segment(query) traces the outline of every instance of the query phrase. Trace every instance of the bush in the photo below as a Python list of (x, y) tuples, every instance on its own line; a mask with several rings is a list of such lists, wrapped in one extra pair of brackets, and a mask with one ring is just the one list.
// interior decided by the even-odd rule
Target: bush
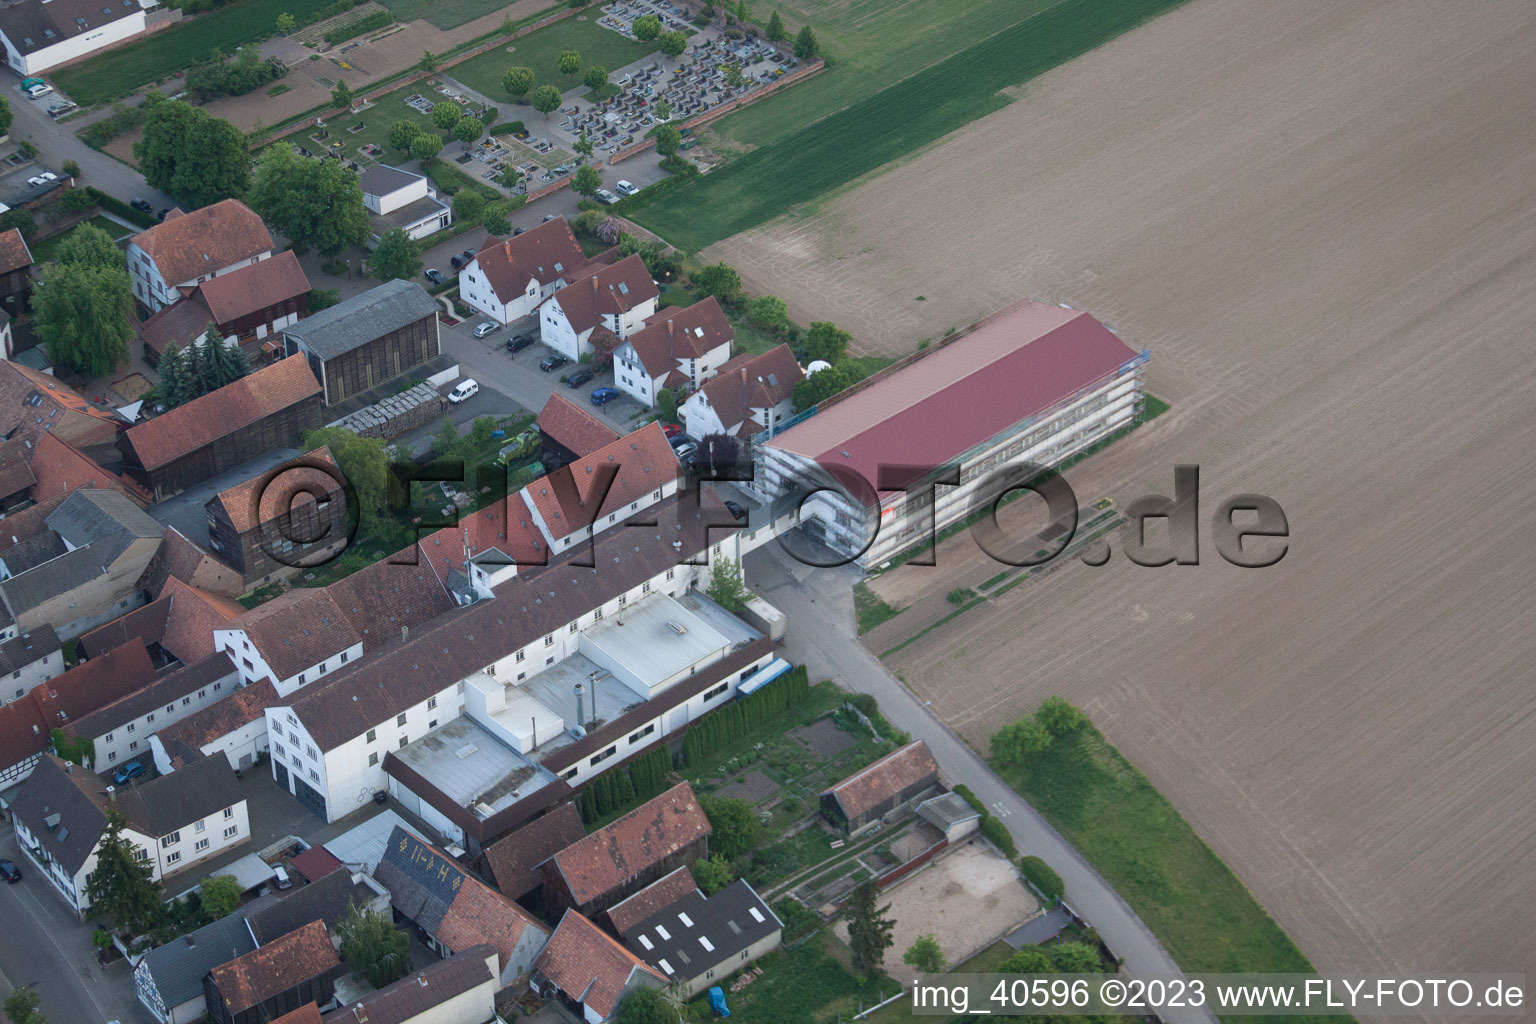
[(987, 813), (981, 821), (980, 830), (983, 836), (993, 843), (1007, 856), (1012, 857), (1017, 855), (1017, 849), (1013, 839), (1001, 820)]
[[(492, 125), (488, 130), (488, 134), (494, 135), (513, 134), (525, 130), (525, 125), (523, 121), (519, 120)], [(487, 114), (489, 118), (490, 113), (488, 110)]]
[(1057, 873), (1039, 857), (1031, 855), (1021, 858), (1020, 867), (1027, 881), (1052, 901), (1060, 900), (1064, 895), (1065, 889), (1063, 881)]
[(325, 33), (324, 38), (327, 43), (333, 45), (390, 25), (395, 20), (389, 11), (379, 11), (368, 15), (358, 21), (335, 28)]

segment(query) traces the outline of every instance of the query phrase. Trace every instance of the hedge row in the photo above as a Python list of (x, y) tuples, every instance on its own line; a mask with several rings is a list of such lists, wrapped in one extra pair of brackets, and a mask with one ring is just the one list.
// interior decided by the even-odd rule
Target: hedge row
[(797, 666), (769, 684), (707, 716), (685, 734), (683, 745), (684, 764), (693, 765), (719, 752), (760, 726), (783, 714), (792, 702), (803, 702), (809, 699), (808, 671), (804, 666)]
[(980, 828), (981, 834), (995, 845), (1010, 858), (1017, 856), (1016, 844), (1001, 820), (995, 817), (967, 786), (962, 784), (954, 786), (954, 791), (963, 797), (981, 815)]
[(658, 745), (632, 759), (624, 765), (603, 774), (583, 788), (577, 798), (577, 806), (584, 822), (589, 823), (652, 797), (662, 789), (671, 766), (671, 758), (666, 746)]
[(86, 186), (85, 191), (102, 210), (112, 213), (144, 228), (155, 226), (159, 221), (155, 215), (142, 212), (92, 186)]
[(323, 38), (329, 44), (334, 45), (389, 25), (394, 21), (393, 15), (387, 10), (372, 13), (357, 21), (334, 28), (326, 32)]
[(514, 134), (525, 130), (525, 125), (523, 121), (519, 120), (492, 125), (487, 131), (487, 135), (493, 135)]
[(1059, 900), (1063, 897), (1065, 890), (1064, 882), (1060, 877), (1047, 863), (1037, 856), (1024, 856), (1020, 862), (1020, 867), (1026, 879), (1045, 896), (1054, 901)]

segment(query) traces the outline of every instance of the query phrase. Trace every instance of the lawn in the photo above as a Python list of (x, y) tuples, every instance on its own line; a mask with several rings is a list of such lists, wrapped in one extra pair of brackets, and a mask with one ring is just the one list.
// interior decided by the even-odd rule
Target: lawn
[[(677, 189), (644, 191), (625, 202), (622, 211), (679, 247), (694, 251), (792, 210), (914, 151), (1012, 101), (1003, 92), (1087, 51), (1178, 4), (1183, 0), (1148, 0), (1139, 4), (1106, 4), (1089, 0), (1064, 0), (1002, 28), (990, 27), (991, 35), (829, 115), (773, 138), (774, 145), (760, 147)], [(814, 81), (785, 91), (790, 95), (815, 86)]]
[(113, 239), (137, 233), (136, 229), (128, 228), (103, 216), (97, 215), (43, 241), (32, 243), (29, 247), (35, 262), (41, 264), (56, 259), (59, 248), (84, 224), (89, 224), (103, 230)]
[(532, 132), (543, 119), (531, 106), (517, 106), (501, 87), (501, 79), (508, 66), (528, 66), (535, 72), (535, 90), (540, 84), (553, 83), (563, 91), (583, 85), (581, 75), (569, 76), (559, 73), (556, 62), (561, 51), (575, 49), (581, 54), (583, 70), (597, 63), (612, 71), (656, 52), (653, 45), (632, 40), (599, 25), (593, 20), (584, 21), (568, 18), (508, 44), (515, 49), (509, 53), (506, 47), (499, 47), (447, 70), (444, 74), (502, 104), (504, 120), (524, 119)]
[[(423, 19), (440, 29), (448, 30), (483, 16), (500, 10), (507, 6), (506, 0), (380, 0), (394, 15), (397, 21), (404, 22)], [(562, 5), (556, 3), (521, 21), (530, 22), (547, 16)]]
[(144, 39), (107, 52), (73, 66), (60, 68), (49, 74), (56, 86), (81, 106), (90, 106), (131, 93), (143, 85), (163, 79), (207, 56), (215, 46), (228, 55), (241, 45), (276, 34), (275, 21), (280, 14), (287, 13), (301, 21), (326, 6), (327, 0), (236, 0), (208, 14), (190, 18)]
[[(742, 1024), (815, 1024), (846, 1016), (850, 1009), (856, 1010), (861, 998), (865, 1006), (876, 1002), (876, 984), (857, 981), (824, 947), (833, 940), (824, 931), (795, 950), (770, 954), (757, 962), (764, 974), (738, 993), (726, 992), (732, 1021)], [(705, 997), (691, 1001), (687, 1008), (689, 1022), (714, 1020)], [(885, 980), (887, 995), (894, 989), (893, 983)]]
[(899, 614), (902, 609), (891, 606), (882, 599), (863, 581), (854, 586), (854, 601), (859, 634), (863, 634)]
[(992, 764), (995, 771), (1028, 801), (1094, 866), (1150, 927), (1183, 970), (1191, 972), (1234, 973), (1312, 973), (1313, 966), (1240, 881), (1148, 780), (1090, 725), (1072, 735), (1058, 739), (1020, 768)]
[[(359, 113), (334, 118), (327, 123), (328, 138), (318, 141), (310, 136), (319, 129), (310, 128), (288, 135), (282, 141), (307, 148), (318, 153), (334, 141), (341, 140), (344, 147), (341, 152), (348, 158), (368, 162), (369, 158), (362, 156), (358, 150), (369, 142), (383, 147), (383, 152), (371, 159), (391, 164), (402, 164), (411, 159), (407, 153), (389, 147), (388, 134), (390, 127), (398, 120), (412, 121), (425, 131), (443, 136), (446, 140), (444, 154), (450, 161), (458, 154), (457, 143), (451, 134), (435, 126), (428, 115), (420, 113), (405, 103), (407, 97), (418, 93), (437, 101), (447, 101), (445, 97), (423, 81), (401, 87), (380, 97)], [(348, 130), (359, 123), (363, 129), (355, 133)], [(482, 165), (476, 164), (477, 174)]]

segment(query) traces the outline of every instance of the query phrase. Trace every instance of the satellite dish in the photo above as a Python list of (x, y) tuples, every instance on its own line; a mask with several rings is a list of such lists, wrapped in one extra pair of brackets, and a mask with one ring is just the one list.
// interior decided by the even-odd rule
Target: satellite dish
[(831, 368), (831, 364), (827, 361), (823, 360), (815, 360), (810, 363), (806, 369), (806, 374), (808, 376), (825, 369)]

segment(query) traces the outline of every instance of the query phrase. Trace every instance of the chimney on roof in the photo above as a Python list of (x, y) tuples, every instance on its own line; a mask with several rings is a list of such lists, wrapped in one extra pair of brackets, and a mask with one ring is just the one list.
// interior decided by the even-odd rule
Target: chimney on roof
[(408, 625), (402, 625), (401, 630), (401, 638), (402, 644), (408, 642), (409, 633), (409, 629)]

